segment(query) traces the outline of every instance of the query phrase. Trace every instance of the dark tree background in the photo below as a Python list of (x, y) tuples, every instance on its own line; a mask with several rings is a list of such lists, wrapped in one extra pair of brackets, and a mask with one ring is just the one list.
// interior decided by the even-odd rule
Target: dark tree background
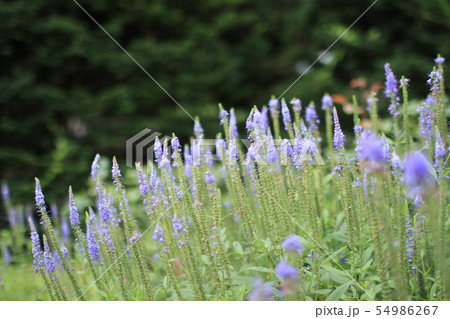
[[(59, 1), (41, 0), (10, 1), (0, 0), (0, 128), (1, 134), (0, 155), (1, 179), (8, 181), (15, 196), (29, 202), (33, 200), (33, 177), (39, 175), (47, 193), (54, 198), (65, 196), (68, 184), (80, 187), (85, 185), (93, 156), (97, 153), (124, 158), (125, 140), (147, 127), (168, 135), (174, 132), (186, 141), (192, 130), (192, 120), (176, 106), (154, 82), (144, 74), (72, 0)], [(185, 1), (165, 0), (79, 0), (80, 4), (176, 99), (193, 115), (199, 115), (208, 136), (212, 136), (218, 131), (217, 102), (237, 108), (239, 120), (243, 121), (251, 106), (266, 104), (271, 94), (280, 94), (373, 2), (362, 0), (264, 0), (225, 0)], [(327, 58), (320, 61), (295, 85), (286, 94), (287, 99), (297, 95), (305, 103), (314, 99), (318, 104), (324, 92), (352, 95), (349, 80), (359, 77), (366, 78), (369, 82), (384, 81), (384, 65), (388, 60), (397, 76), (403, 74), (412, 80), (412, 96), (423, 97), (427, 90), (425, 81), (437, 52), (450, 59), (450, 2), (446, 0), (425, 1), (421, 0), (380, 0), (331, 49)]]

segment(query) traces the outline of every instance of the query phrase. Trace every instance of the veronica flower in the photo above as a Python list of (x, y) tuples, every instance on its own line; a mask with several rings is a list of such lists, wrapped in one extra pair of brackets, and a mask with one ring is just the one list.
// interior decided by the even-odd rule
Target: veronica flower
[[(69, 254), (67, 248), (62, 244), (61, 246), (61, 250), (63, 258), (67, 258)], [(57, 257), (57, 254), (56, 255)]]
[(434, 61), (435, 61), (435, 63), (439, 64), (443, 64), (445, 62), (445, 58), (443, 57), (438, 56)]
[(203, 134), (204, 131), (198, 119), (195, 121), (194, 128), (194, 134), (196, 138), (199, 138), (201, 134)]
[(43, 255), (44, 259), (44, 263), (48, 274), (50, 275), (50, 274), (56, 270), (55, 265), (52, 254), (51, 252), (46, 238), (44, 234), (43, 240), (44, 246), (44, 251)]
[(437, 162), (438, 160), (438, 159), (445, 156), (446, 152), (446, 150), (441, 138), (440, 131), (438, 130), (436, 130), (435, 136), (436, 134), (435, 151), (435, 158)]
[(338, 116), (336, 109), (337, 108), (333, 108), (334, 128), (334, 132), (333, 143), (335, 147), (336, 150), (343, 150), (345, 141), (345, 137), (341, 129)]
[(186, 177), (188, 178), (191, 177), (191, 166), (193, 165), (193, 161), (191, 153), (188, 145), (185, 145), (184, 150), (184, 155), (185, 165), (184, 165)]
[(142, 236), (142, 235), (138, 230), (134, 230), (134, 232), (133, 236), (129, 238), (129, 241), (131, 246), (135, 244), (134, 243), (138, 241)]
[(376, 97), (376, 93), (375, 92), (371, 92), (373, 93), (366, 99), (367, 103), (367, 110), (370, 114), (371, 113), (372, 109), (376, 109), (376, 104), (378, 100)]
[(100, 214), (100, 218), (102, 222), (102, 223), (106, 224), (110, 223), (111, 219), (111, 211), (110, 207), (112, 203), (113, 199), (112, 198), (112, 194), (104, 193), (99, 203), (100, 204), (98, 208), (98, 210)]
[[(163, 229), (158, 225), (156, 225), (152, 239), (158, 242), (159, 243), (164, 243), (165, 239), (164, 238)], [(166, 252), (168, 251), (167, 246), (164, 245), (164, 251)]]
[(209, 168), (213, 168), (214, 164), (213, 159), (213, 155), (211, 149), (208, 144), (208, 146), (205, 147), (206, 151), (205, 156), (205, 162), (211, 167)]
[(279, 105), (279, 101), (273, 97), (269, 100), (268, 105), (271, 113), (276, 112), (278, 112)]
[(265, 133), (268, 130), (269, 126), (269, 120), (268, 116), (267, 107), (264, 106), (262, 109), (260, 116), (260, 121)]
[(397, 107), (398, 105), (399, 99), (397, 95), (398, 94), (397, 81), (390, 67), (389, 63), (385, 63), (385, 72), (386, 78), (385, 87), (386, 85), (385, 93), (386, 97), (393, 99), (394, 99), (394, 102), (391, 101), (389, 108), (390, 113), (395, 117), (399, 116), (398, 115)]
[(146, 178), (146, 175), (143, 173), (140, 165), (136, 165), (137, 175), (138, 175), (139, 189), (141, 194), (144, 195), (148, 194), (150, 192), (150, 188)]
[(427, 103), (423, 103), (418, 107), (417, 111), (419, 112), (419, 122), (420, 134), (425, 138), (424, 143), (427, 149), (431, 148), (430, 147), (430, 144), (433, 133), (433, 120), (431, 116), (431, 112), (430, 109), (431, 105), (435, 104), (435, 100), (430, 96), (428, 96), (426, 102)]
[(266, 138), (267, 154), (267, 159), (269, 163), (272, 163), (276, 161), (278, 157), (277, 149), (274, 142), (272, 135), (271, 136), (270, 131)]
[(215, 182), (215, 178), (213, 174), (209, 171), (206, 172), (205, 180), (207, 184), (211, 184), (211, 183)]
[(43, 264), (42, 257), (43, 251), (42, 253), (41, 246), (39, 236), (33, 223), (31, 218), (29, 218), (29, 220), (31, 235), (30, 234), (32, 245), (32, 252), (34, 260), (32, 265), (35, 270), (35, 274), (36, 273), (41, 269)]
[(299, 99), (295, 98), (294, 98), (290, 101), (290, 105), (291, 104), (294, 111), (299, 112), (301, 111), (301, 101)]
[(288, 130), (289, 125), (292, 123), (290, 113), (287, 105), (284, 99), (282, 99), (281, 106), (282, 104), (281, 111), (283, 119), (283, 123), (284, 123), (285, 130)]
[(276, 267), (276, 271), (277, 275), (285, 280), (297, 280), (298, 278), (298, 270), (284, 260), (281, 260)]
[(153, 148), (154, 146), (155, 162), (158, 163), (163, 155), (163, 152), (162, 145), (158, 137), (156, 137), (154, 143)]
[(35, 190), (35, 197), (36, 207), (40, 207), (45, 206), (44, 196), (41, 187), (40, 182), (38, 178), (35, 178), (36, 185)]
[(222, 158), (226, 147), (226, 143), (224, 139), (223, 139), (218, 136), (217, 136), (215, 141), (216, 153), (217, 157)]
[(310, 103), (306, 109), (305, 114), (305, 119), (309, 126), (309, 130), (313, 131), (317, 129), (320, 122), (320, 121), (317, 114), (314, 103)]
[(384, 134), (382, 138), (383, 146), (383, 158), (384, 163), (389, 164), (391, 163), (391, 157), (390, 148), (389, 144), (385, 135)]
[(229, 144), (227, 152), (227, 157), (229, 165), (233, 166), (237, 165), (238, 153), (237, 147), (237, 143), (236, 138), (230, 136)]
[(237, 122), (234, 110), (232, 108), (230, 111), (229, 126), (230, 124), (230, 132), (232, 132), (236, 137), (238, 136), (237, 123)]
[(406, 253), (408, 258), (407, 261), (408, 263), (412, 262), (414, 254), (415, 246), (415, 234), (414, 229), (411, 224), (411, 221), (408, 215), (407, 215), (405, 220), (406, 224), (406, 245), (408, 249)]
[(181, 146), (179, 140), (177, 136), (173, 136), (170, 141), (171, 143), (172, 150), (173, 154), (172, 157), (173, 159), (175, 154), (180, 152)]
[(386, 88), (385, 89), (385, 93), (386, 97), (390, 98), (392, 95), (395, 96), (397, 95), (398, 91), (397, 85), (397, 81), (394, 74), (391, 69), (389, 63), (386, 63), (384, 67), (385, 67), (385, 72), (386, 80), (385, 84)]
[(360, 136), (357, 142), (357, 146), (355, 150), (358, 154), (360, 160), (367, 161), (372, 164), (377, 168), (381, 165), (381, 163), (385, 161), (385, 157), (383, 147), (383, 142), (374, 134), (369, 131), (363, 131)]
[(307, 154), (307, 153), (311, 154), (318, 153), (319, 151), (314, 137), (312, 134), (308, 134), (305, 138), (301, 140), (301, 146), (300, 153), (303, 154)]
[(299, 254), (303, 253), (304, 249), (297, 236), (293, 234), (292, 234), (285, 239), (282, 244), (282, 247), (289, 251), (295, 252)]
[(153, 240), (161, 242), (165, 242), (164, 241), (163, 229), (158, 225), (156, 225), (153, 236), (152, 237)]
[(253, 289), (248, 295), (248, 300), (251, 301), (268, 301), (273, 299), (273, 297), (272, 286), (268, 283), (264, 283), (260, 278), (256, 278), (253, 282)]
[(220, 125), (223, 125), (225, 123), (225, 119), (229, 119), (228, 118), (229, 113), (226, 110), (222, 109), (219, 113)]
[(331, 96), (327, 94), (325, 94), (322, 99), (322, 110), (326, 110), (328, 108), (333, 106), (333, 102)]
[(91, 176), (94, 181), (99, 178), (100, 178), (99, 170), (100, 168), (99, 162), (100, 160), (100, 156), (101, 155), (97, 154), (96, 155), (93, 162), (92, 161), (91, 172)]
[(421, 188), (430, 182), (431, 175), (430, 172), (430, 164), (428, 160), (425, 155), (421, 152), (414, 152), (416, 153), (409, 154), (405, 161), (404, 166), (404, 180), (414, 194), (421, 193)]
[(70, 218), (70, 222), (72, 226), (73, 227), (80, 224), (78, 210), (74, 200), (74, 197), (71, 186), (70, 188), (69, 186), (69, 206)]
[[(112, 175), (114, 186), (115, 184), (117, 188), (118, 186), (116, 181), (121, 178), (121, 174), (119, 166), (115, 157), (113, 159), (112, 171)], [(155, 143), (156, 145), (156, 142)]]
[(165, 144), (163, 148), (163, 153), (158, 164), (158, 168), (166, 168), (169, 172), (170, 175), (171, 173), (171, 168), (169, 156), (169, 148), (167, 144)]
[(2, 186), (2, 197), (4, 201), (8, 203), (10, 200), (10, 194), (8, 185), (5, 183), (3, 183)]
[(181, 221), (177, 215), (175, 213), (172, 219), (172, 226), (175, 232), (176, 233), (177, 233), (183, 229), (183, 225)]
[(433, 95), (437, 94), (437, 93), (439, 90), (440, 83), (443, 79), (442, 75), (440, 70), (435, 70), (435, 69), (430, 73), (428, 81), (426, 82), (431, 86), (431, 90), (433, 93)]
[(95, 233), (91, 228), (91, 222), (87, 223), (87, 231), (86, 238), (88, 250), (91, 257), (94, 261), (100, 259), (101, 257), (99, 246), (98, 246), (96, 238)]

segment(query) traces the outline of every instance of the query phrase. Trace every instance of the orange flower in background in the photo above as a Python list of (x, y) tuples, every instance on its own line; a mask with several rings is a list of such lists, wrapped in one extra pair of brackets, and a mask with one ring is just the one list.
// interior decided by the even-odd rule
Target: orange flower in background
[(350, 82), (350, 87), (353, 88), (359, 87), (365, 89), (367, 87), (368, 83), (366, 79), (364, 78), (355, 78), (357, 79), (352, 79)]
[(347, 114), (349, 114), (353, 113), (353, 105), (344, 95), (340, 94), (333, 94), (332, 97), (333, 103), (341, 104), (342, 106), (343, 111)]

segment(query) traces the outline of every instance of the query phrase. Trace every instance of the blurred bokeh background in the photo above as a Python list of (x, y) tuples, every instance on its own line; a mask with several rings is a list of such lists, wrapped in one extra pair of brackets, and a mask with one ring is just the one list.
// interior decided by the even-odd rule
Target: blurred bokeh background
[[(78, 189), (86, 184), (91, 162), (97, 152), (111, 158), (114, 154), (124, 162), (126, 140), (146, 127), (170, 136), (174, 131), (184, 142), (191, 136), (193, 121), (72, 1), (29, 0), (21, 1), (0, 0), (0, 154), (1, 180), (8, 180), (13, 200), (33, 203), (34, 176), (40, 176), (47, 197), (54, 201), (65, 197), (69, 183)], [(199, 115), (207, 137), (214, 137), (219, 130), (217, 103), (236, 108), (238, 119), (242, 124), (252, 105), (266, 105), (271, 94), (278, 96), (322, 54), (374, 1), (358, 0), (207, 0), (203, 1), (147, 0), (77, 0), (192, 116)], [(450, 58), (450, 2), (446, 0), (425, 1), (421, 0), (378, 1), (286, 94), (286, 98), (298, 97), (305, 104), (312, 100), (319, 104), (323, 93), (335, 94), (335, 101), (338, 106), (354, 94), (362, 101), (364, 93), (384, 82), (384, 63), (389, 62), (397, 76), (404, 75), (411, 79), (411, 98), (424, 98), (428, 89), (425, 82), (437, 53)], [(386, 103), (380, 90), (380, 104)]]

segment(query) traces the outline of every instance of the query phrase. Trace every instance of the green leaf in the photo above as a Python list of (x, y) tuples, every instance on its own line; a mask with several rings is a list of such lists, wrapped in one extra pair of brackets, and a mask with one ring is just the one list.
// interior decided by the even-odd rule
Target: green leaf
[(201, 260), (202, 260), (204, 264), (209, 265), (210, 265), (210, 261), (208, 257), (205, 255), (201, 255)]
[(341, 297), (347, 290), (349, 287), (353, 282), (353, 280), (351, 280), (341, 285), (334, 290), (326, 299), (326, 301), (338, 301)]
[(245, 265), (247, 266), (243, 266), (239, 271), (239, 273), (246, 271), (254, 271), (268, 273), (274, 273), (276, 272), (272, 269), (271, 269), (264, 267), (255, 266), (251, 266)]
[(332, 280), (338, 283), (342, 284), (348, 281), (350, 277), (348, 274), (343, 271), (339, 270), (327, 265), (322, 265), (321, 268), (325, 270)]
[(237, 254), (242, 255), (244, 254), (243, 249), (240, 243), (236, 241), (235, 240), (232, 245), (234, 249)]
[(435, 297), (434, 296), (436, 292), (437, 288), (437, 283), (434, 283), (431, 288), (430, 291), (429, 301), (430, 300), (434, 300)]

